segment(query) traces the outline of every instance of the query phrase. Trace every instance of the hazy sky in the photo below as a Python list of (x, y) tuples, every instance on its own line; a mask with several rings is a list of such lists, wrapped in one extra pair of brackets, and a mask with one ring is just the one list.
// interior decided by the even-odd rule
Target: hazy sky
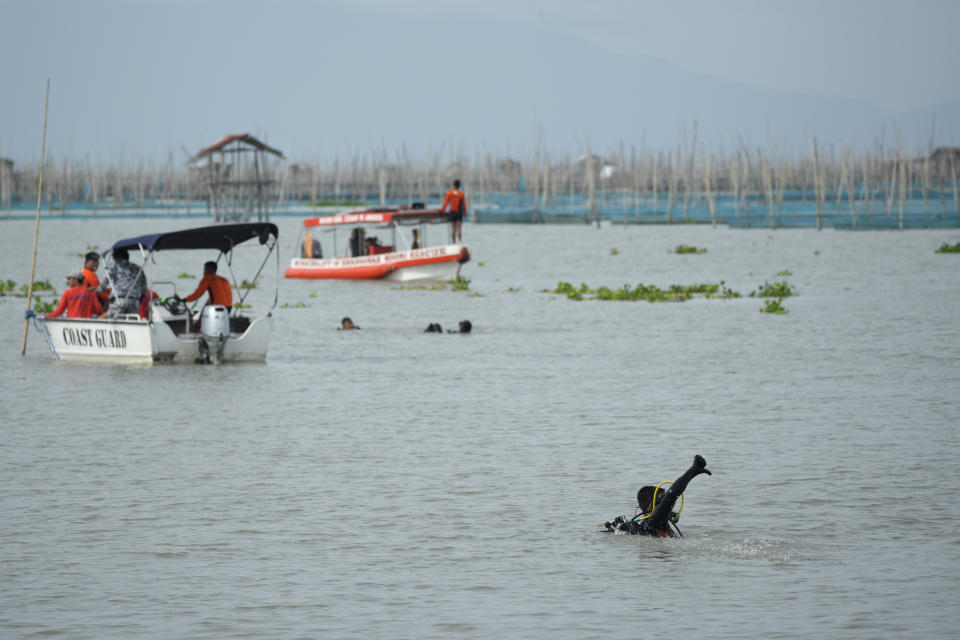
[(853, 98), (897, 111), (960, 98), (960, 47), (956, 47), (957, 29), (960, 25), (960, 1), (954, 0), (565, 0), (487, 0), (480, 2), (357, 0), (353, 5), (409, 15), (447, 16), (461, 26), (472, 17), (520, 23), (530, 27), (574, 35), (610, 52), (652, 55), (686, 69), (763, 87)]
[[(601, 129), (581, 107), (550, 116), (551, 108), (566, 101), (563, 94), (592, 73), (571, 67), (580, 77), (546, 74), (552, 60), (536, 56), (538, 51), (568, 51), (575, 59), (609, 60), (620, 69), (651, 56), (665, 65), (760, 89), (848, 100), (889, 115), (960, 100), (960, 50), (954, 38), (960, 19), (959, 0), (694, 0), (649, 2), (645, 0), (490, 0), (463, 2), (448, 0), (271, 0), (0, 0), (0, 154), (24, 163), (39, 158), (44, 82), (52, 78), (48, 151), (53, 155), (105, 159), (175, 155), (180, 159), (227, 133), (248, 132), (263, 136), (292, 155), (325, 154), (332, 148), (436, 144), (455, 138), (502, 149), (529, 146), (536, 121), (549, 122), (548, 138), (556, 143), (583, 139)], [(692, 108), (674, 121), (644, 123), (644, 135), (659, 127), (676, 137), (676, 122), (691, 118)], [(493, 93), (517, 107), (512, 113), (488, 99)], [(626, 137), (639, 137), (631, 123), (620, 128)], [(369, 100), (381, 100), (378, 112)]]

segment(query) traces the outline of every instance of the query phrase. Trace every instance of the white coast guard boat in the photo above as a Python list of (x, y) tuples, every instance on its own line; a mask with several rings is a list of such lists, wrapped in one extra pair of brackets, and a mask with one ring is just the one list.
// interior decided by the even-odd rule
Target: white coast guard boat
[[(286, 278), (347, 279), (382, 279), (404, 281), (427, 279), (434, 280), (456, 279), (461, 266), (471, 259), (467, 247), (457, 244), (427, 246), (427, 225), (449, 222), (449, 215), (438, 210), (381, 208), (306, 219), (297, 244), (299, 257), (294, 257), (285, 272)], [(377, 228), (390, 233), (390, 245), (383, 244), (372, 234)], [(419, 235), (419, 247), (414, 248), (414, 237)], [(324, 259), (325, 255), (336, 256)]]
[[(55, 318), (36, 318), (55, 359), (86, 361), (151, 364), (157, 362), (189, 363), (204, 362), (263, 361), (266, 355), (272, 326), (272, 311), (277, 301), (276, 293), (270, 310), (263, 317), (240, 310), (243, 300), (256, 283), (270, 255), (277, 247), (278, 229), (273, 223), (244, 223), (212, 226), (136, 237), (118, 241), (103, 255), (108, 261), (115, 250), (125, 249), (132, 254), (139, 250), (145, 267), (157, 252), (180, 249), (219, 251), (217, 261), (231, 266), (234, 246), (255, 239), (266, 248), (266, 255), (249, 288), (239, 289), (231, 267), (229, 271), (237, 294), (232, 312), (222, 305), (208, 305), (201, 308), (198, 322), (191, 311), (178, 297), (151, 299), (145, 307), (146, 317), (130, 314), (113, 319)], [(155, 291), (169, 288), (172, 295), (177, 295), (175, 282), (148, 281), (148, 287)], [(279, 253), (277, 263), (277, 280), (279, 284)]]

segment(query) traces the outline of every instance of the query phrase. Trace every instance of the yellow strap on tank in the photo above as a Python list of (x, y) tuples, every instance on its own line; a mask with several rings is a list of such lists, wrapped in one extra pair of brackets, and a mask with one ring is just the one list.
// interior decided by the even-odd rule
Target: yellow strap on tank
[[(653, 498), (651, 504), (651, 513), (644, 517), (639, 519), (641, 520), (649, 518), (652, 514), (656, 507), (656, 497), (660, 487), (666, 484), (673, 484), (673, 481), (663, 481), (656, 486)], [(680, 508), (676, 513), (678, 518), (683, 509), (684, 503), (684, 498), (681, 493), (681, 504)]]

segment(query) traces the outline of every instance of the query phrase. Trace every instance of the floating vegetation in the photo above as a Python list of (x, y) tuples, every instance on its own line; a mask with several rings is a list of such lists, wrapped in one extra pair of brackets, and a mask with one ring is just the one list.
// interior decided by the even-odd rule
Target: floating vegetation
[(653, 302), (684, 301), (695, 297), (710, 298), (738, 298), (742, 295), (726, 287), (722, 281), (718, 284), (708, 283), (689, 285), (670, 285), (666, 290), (654, 285), (639, 284), (635, 287), (625, 285), (617, 289), (601, 286), (592, 290), (587, 284), (583, 283), (578, 287), (574, 287), (571, 283), (560, 281), (554, 290), (544, 290), (544, 292), (564, 295), (573, 300), (594, 299), (599, 300), (642, 301)]
[(820, 251), (819, 250), (815, 250), (813, 254), (814, 256), (818, 256), (820, 255)]
[[(57, 292), (48, 280), (35, 281), (33, 287), (33, 295), (41, 295), (46, 294), (56, 296)], [(11, 295), (21, 297), (27, 297), (28, 293), (28, 284), (24, 284), (20, 285), (15, 294), (11, 289), (16, 284), (9, 280), (3, 283), (4, 287), (10, 286), (11, 290), (3, 292), (3, 295)]]
[(778, 278), (779, 277), (788, 277), (793, 275), (791, 271), (787, 269), (783, 270), (782, 270), (776, 274)]
[(193, 275), (185, 272), (181, 272), (177, 277), (179, 278), (177, 279), (194, 279), (197, 277)]
[(248, 280), (244, 279), (237, 288), (242, 289), (254, 289), (258, 286), (257, 282), (249, 282)]
[(314, 298), (316, 298), (318, 294), (317, 290), (313, 290), (309, 295), (309, 297)]
[[(41, 291), (49, 291), (55, 293), (55, 289), (51, 283), (47, 280), (40, 281), (34, 281), (33, 287), (34, 292)], [(20, 288), (24, 295), (26, 295), (28, 287), (26, 284), (20, 286)]]
[(934, 253), (960, 253), (960, 241), (955, 244), (951, 245), (947, 243), (942, 243), (940, 247)]
[(56, 308), (57, 304), (56, 300), (52, 299), (47, 301), (37, 298), (34, 302), (34, 308), (33, 310), (37, 313), (44, 313), (44, 314), (52, 312)]
[(477, 263), (479, 267), (481, 267), (485, 266), (486, 262), (484, 261), (480, 261)]
[(425, 285), (406, 285), (397, 288), (403, 290), (426, 290), (439, 291), (446, 290), (448, 283), (454, 291), (469, 291), (469, 286), (470, 280), (466, 279), (459, 275), (457, 278), (444, 282), (437, 282), (433, 284)]
[(765, 281), (763, 285), (748, 295), (751, 297), (769, 297), (782, 298), (796, 295), (796, 292), (791, 285), (785, 281), (782, 281), (771, 284)]
[(679, 254), (703, 254), (707, 252), (707, 248), (700, 248), (693, 246), (681, 244), (675, 248), (674, 253)]
[(243, 303), (239, 303), (233, 306), (236, 308), (241, 309), (250, 309), (251, 305)]
[(441, 291), (446, 290), (446, 283), (442, 282), (437, 282), (437, 283), (426, 285), (404, 285), (400, 287), (395, 287), (395, 289), (402, 290), (420, 290)]
[(782, 305), (782, 298), (777, 299), (772, 299), (765, 301), (764, 307), (760, 308), (760, 312), (765, 313), (769, 313), (781, 315), (789, 313)]
[(519, 292), (521, 289), (521, 287), (509, 287), (508, 290), (508, 292)]
[(299, 301), (292, 305), (286, 302), (281, 305), (281, 308), (307, 308), (310, 306), (302, 301)]
[(611, 256), (615, 256), (619, 254), (619, 253), (618, 249), (614, 248), (611, 248), (610, 250), (610, 254)]
[[(18, 287), (14, 280), (0, 280), (0, 296), (25, 297), (28, 295), (28, 284), (23, 284)], [(57, 296), (57, 291), (48, 280), (34, 281), (33, 295), (46, 295)]]

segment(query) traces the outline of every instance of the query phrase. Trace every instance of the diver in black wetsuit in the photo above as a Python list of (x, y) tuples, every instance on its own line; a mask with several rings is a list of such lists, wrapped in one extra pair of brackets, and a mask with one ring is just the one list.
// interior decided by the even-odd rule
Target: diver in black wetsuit
[[(662, 491), (658, 491), (656, 505), (652, 512), (646, 517), (643, 513), (629, 520), (620, 515), (611, 522), (603, 523), (607, 530), (613, 532), (617, 531), (634, 535), (649, 535), (661, 537), (673, 537), (674, 534), (670, 527), (670, 521), (675, 522), (676, 515), (672, 511), (673, 507), (684, 491), (691, 480), (698, 475), (703, 474), (712, 475), (710, 471), (706, 469), (706, 461), (702, 456), (696, 455), (691, 467), (673, 483), (667, 491), (665, 496), (661, 497)], [(649, 487), (645, 487), (638, 492), (638, 503), (642, 511), (653, 501), (653, 491), (644, 491)]]

